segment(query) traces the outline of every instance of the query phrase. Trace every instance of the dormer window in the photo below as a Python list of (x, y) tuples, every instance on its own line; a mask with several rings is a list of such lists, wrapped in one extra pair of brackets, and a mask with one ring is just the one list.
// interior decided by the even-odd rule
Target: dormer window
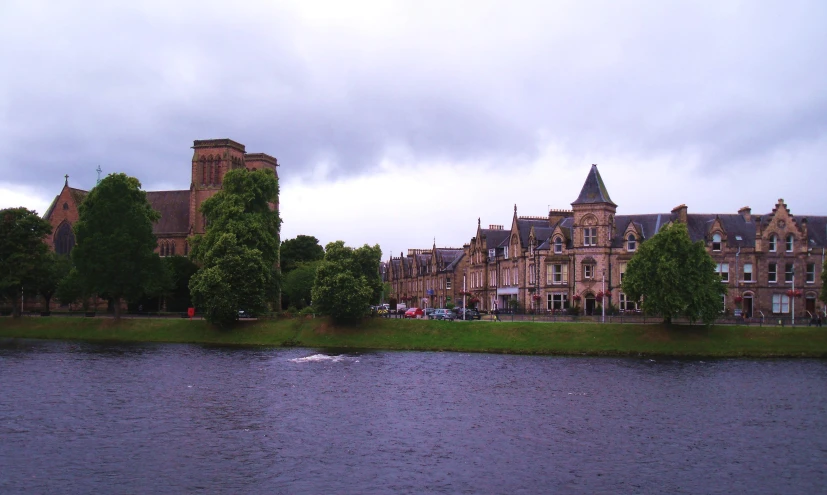
[(794, 241), (794, 237), (791, 233), (786, 238), (786, 252), (791, 252), (793, 251)]
[(560, 254), (562, 253), (563, 245), (562, 238), (558, 236), (559, 237), (555, 237), (554, 242), (554, 253), (556, 254)]
[(636, 239), (634, 235), (635, 234), (629, 234), (627, 237), (627, 251), (632, 252), (636, 250)]
[(777, 236), (774, 234), (770, 236), (769, 243), (769, 251), (772, 252), (776, 252), (777, 248)]
[(489, 259), (494, 259), (495, 257), (495, 249), (489, 249), (488, 254)]
[(503, 253), (504, 259), (508, 259), (508, 246), (505, 246), (504, 249)]
[(717, 233), (713, 235), (712, 242), (712, 250), (715, 251), (721, 251), (721, 246), (722, 238), (720, 234)]

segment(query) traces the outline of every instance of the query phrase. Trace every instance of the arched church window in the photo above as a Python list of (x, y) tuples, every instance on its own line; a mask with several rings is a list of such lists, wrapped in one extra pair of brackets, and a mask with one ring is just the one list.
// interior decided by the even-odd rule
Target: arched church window
[(65, 202), (62, 207), (64, 211), (69, 209), (68, 203)]
[(187, 256), (189, 252), (189, 247), (188, 242), (185, 241), (184, 246), (184, 255)]
[(64, 222), (58, 228), (54, 238), (55, 252), (60, 255), (69, 255), (75, 244), (75, 239), (70, 223)]
[(202, 185), (206, 185), (207, 181), (207, 168), (206, 159), (205, 157), (201, 157), (200, 162), (201, 160), (201, 181)]
[(170, 243), (170, 253), (168, 253), (172, 256), (175, 256), (175, 243), (176, 242), (172, 241)]

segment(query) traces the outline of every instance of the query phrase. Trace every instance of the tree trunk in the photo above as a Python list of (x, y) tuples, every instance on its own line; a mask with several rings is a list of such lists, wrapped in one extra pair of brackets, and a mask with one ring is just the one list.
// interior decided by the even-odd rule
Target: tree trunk
[(21, 301), (19, 296), (15, 296), (12, 300), (12, 317), (15, 318), (20, 318), (22, 313), (21, 312)]
[(671, 326), (672, 324), (672, 317), (670, 316), (665, 316), (664, 319), (663, 324), (667, 326)]
[(114, 320), (119, 322), (120, 318), (120, 298), (118, 297), (114, 297), (113, 300), (113, 304)]

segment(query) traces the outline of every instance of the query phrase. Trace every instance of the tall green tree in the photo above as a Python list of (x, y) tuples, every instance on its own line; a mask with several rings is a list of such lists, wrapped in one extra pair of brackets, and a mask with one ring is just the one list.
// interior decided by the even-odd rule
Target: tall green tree
[(310, 304), (316, 274), (320, 261), (299, 263), (292, 271), (284, 275), (283, 286), (283, 305), (290, 306), (294, 306), (300, 309)]
[(36, 212), (22, 207), (0, 210), (0, 297), (9, 300), (12, 304), (14, 318), (20, 316), (18, 301), (24, 287), (33, 289), (47, 259), (48, 246), (43, 242), (44, 237), (52, 232), (51, 224), (38, 216)]
[(178, 312), (186, 311), (192, 304), (189, 283), (192, 276), (197, 272), (198, 268), (189, 258), (182, 256), (171, 256), (162, 258), (170, 277), (170, 284), (165, 294), (167, 311)]
[(45, 305), (45, 311), (49, 311), (50, 303), (60, 284), (69, 274), (72, 267), (72, 263), (69, 256), (56, 254), (54, 251), (48, 251), (36, 274), (34, 286), (38, 294), (44, 299)]
[(153, 223), (160, 218), (160, 214), (152, 209), (138, 180), (123, 173), (109, 175), (90, 191), (79, 207), (79, 220), (74, 227), (77, 244), (72, 251), (72, 258), (83, 285), (90, 293), (113, 300), (115, 320), (120, 319), (120, 300), (135, 300), (151, 290), (163, 270), (160, 258), (154, 251), (157, 242), (152, 230)]
[(354, 321), (366, 316), (370, 303), (377, 303), (381, 294), (382, 284), (379, 268), (381, 257), (381, 248), (377, 245), (372, 247), (367, 245), (357, 249), (346, 247), (343, 241), (336, 241), (325, 246), (325, 257), (317, 269), (315, 282), (312, 292), (312, 300), (314, 308), (338, 321)]
[(637, 252), (628, 264), (622, 285), (624, 293), (633, 300), (642, 299), (642, 308), (646, 313), (662, 315), (666, 324), (670, 324), (675, 317), (687, 317), (691, 322), (700, 321), (710, 325), (718, 317), (722, 308), (722, 297), (728, 291), (716, 271), (716, 264), (708, 253), (702, 241), (691, 242), (686, 225), (677, 222), (666, 226), (654, 236), (640, 245)]
[(282, 273), (286, 275), (293, 270), (298, 267), (300, 263), (304, 263), (316, 261), (321, 261), (324, 257), (324, 249), (319, 243), (318, 239), (313, 236), (303, 235), (299, 235), (295, 238), (286, 240), (281, 244), (280, 251), (280, 264)]
[(268, 304), (276, 302), (280, 287), (278, 268), (280, 218), (273, 205), (278, 200), (278, 181), (271, 170), (248, 171), (243, 169), (229, 171), (224, 177), (222, 190), (202, 204), (201, 210), (207, 218), (208, 226), (205, 235), (191, 238), (191, 257), (201, 267), (190, 280), (189, 286), (195, 307), (201, 310), (210, 322), (224, 327), (236, 320), (239, 308), (254, 312), (266, 311)]

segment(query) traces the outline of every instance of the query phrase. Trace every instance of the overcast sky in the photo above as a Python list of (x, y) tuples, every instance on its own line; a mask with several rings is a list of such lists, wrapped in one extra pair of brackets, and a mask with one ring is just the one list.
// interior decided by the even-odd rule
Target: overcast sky
[(124, 172), (139, 178), (146, 190), (189, 189), (192, 140), (228, 137), (279, 159), (284, 240), (302, 234), (317, 236), (323, 244), (340, 238), (350, 245), (380, 244), (386, 257), (414, 248), (463, 245), (474, 235), (478, 216), (483, 224), (510, 224), (515, 203), (520, 215), (545, 215), (550, 208), (571, 208), (592, 163), (596, 163), (620, 214), (667, 212), (684, 202), (691, 212), (735, 213), (741, 205), (766, 214), (783, 197), (795, 215), (827, 215), (825, 180), (827, 153), (827, 2), (778, 0), (610, 1), (240, 1), (145, 1), (1, 0), (0, 9), (0, 207), (25, 206), (43, 213), (69, 174), (70, 185), (87, 190), (94, 185), (98, 165), (105, 173)]

